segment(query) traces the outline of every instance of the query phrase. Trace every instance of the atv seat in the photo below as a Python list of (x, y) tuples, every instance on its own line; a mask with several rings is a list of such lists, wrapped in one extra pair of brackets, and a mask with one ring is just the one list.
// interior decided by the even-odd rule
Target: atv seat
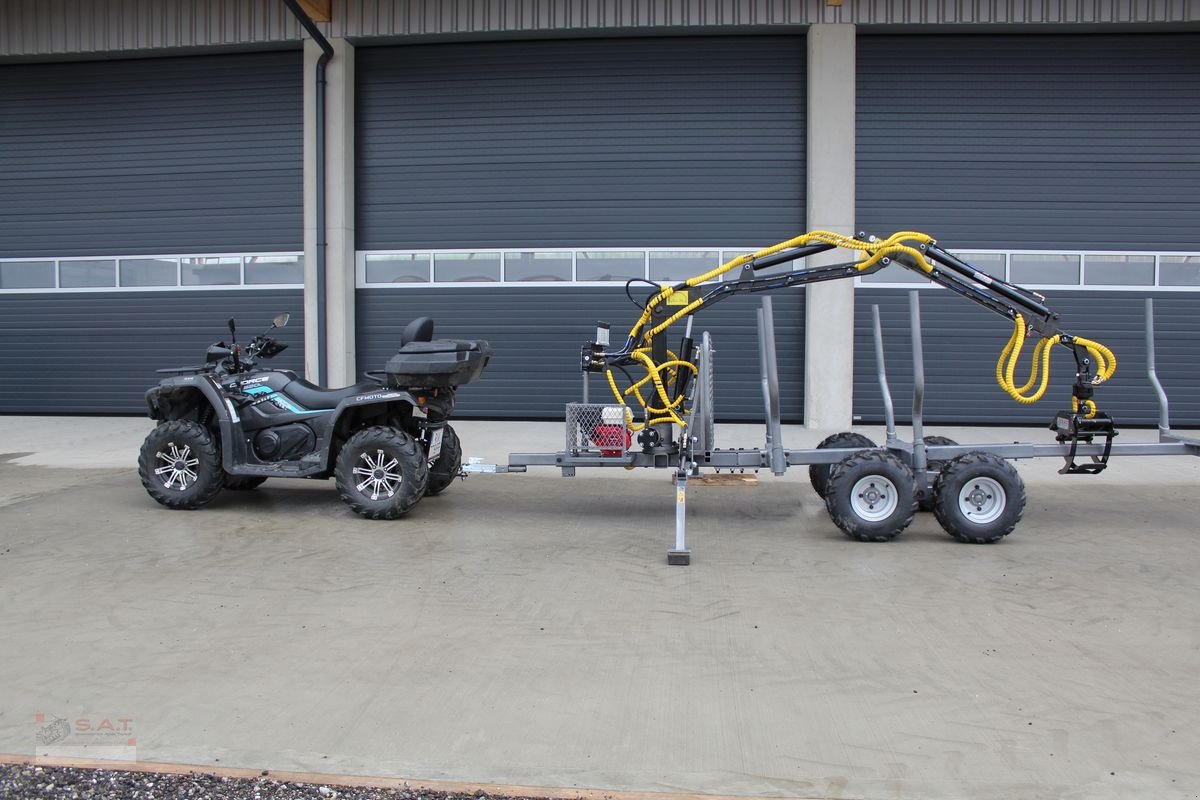
[(411, 342), (431, 342), (434, 330), (434, 322), (432, 318), (428, 317), (420, 317), (411, 321), (402, 332), (400, 341), (401, 347)]
[(297, 378), (285, 386), (283, 392), (289, 397), (308, 409), (317, 410), (333, 409), (344, 399), (378, 389), (379, 385), (373, 382), (361, 382), (343, 388), (327, 389), (320, 387), (301, 378)]

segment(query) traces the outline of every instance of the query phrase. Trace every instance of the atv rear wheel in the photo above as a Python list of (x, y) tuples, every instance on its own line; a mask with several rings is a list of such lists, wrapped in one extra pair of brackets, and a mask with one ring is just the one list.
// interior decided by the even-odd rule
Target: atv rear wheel
[(462, 452), (460, 440), (452, 427), (447, 424), (443, 430), (441, 449), (441, 453), (430, 467), (428, 483), (424, 494), (431, 496), (440, 494), (448, 488), (460, 474), (462, 469)]
[(420, 445), (410, 436), (399, 429), (382, 426), (372, 426), (356, 433), (343, 445), (337, 457), (335, 479), (341, 498), (357, 513), (369, 519), (395, 519), (407, 513), (423, 497), (429, 478), (428, 463)]
[(150, 496), (163, 505), (173, 509), (191, 510), (207, 505), (223, 487), (224, 472), (221, 466), (220, 451), (208, 430), (198, 423), (187, 420), (175, 420), (159, 424), (146, 438), (141, 449), (138, 462), (140, 479)]

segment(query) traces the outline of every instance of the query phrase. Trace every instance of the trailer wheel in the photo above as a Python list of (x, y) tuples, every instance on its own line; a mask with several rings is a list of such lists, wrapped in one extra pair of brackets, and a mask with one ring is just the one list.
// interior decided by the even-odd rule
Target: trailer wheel
[[(931, 485), (929, 492), (917, 491), (918, 510), (924, 512), (933, 512), (936, 495)], [(923, 443), (927, 446), (957, 446), (957, 442), (944, 436), (933, 435), (923, 437)], [(942, 460), (927, 461), (927, 470), (933, 477), (934, 484), (946, 461)]]
[(912, 521), (915, 509), (913, 471), (896, 455), (886, 450), (862, 450), (833, 465), (830, 471), (825, 502), (833, 522), (850, 538), (860, 541), (877, 542), (888, 541), (899, 535)]
[[(852, 432), (840, 432), (827, 437), (818, 444), (816, 449), (839, 449), (843, 448), (872, 449), (876, 447), (875, 443), (866, 436)], [(834, 464), (814, 464), (809, 467), (810, 483), (820, 498), (826, 497), (830, 471)]]
[(341, 448), (336, 460), (335, 479), (341, 498), (357, 513), (369, 519), (395, 519), (404, 515), (423, 497), (429, 476), (428, 463), (420, 445), (410, 436), (397, 428), (372, 426), (355, 433)]
[(934, 515), (947, 533), (961, 542), (979, 544), (994, 543), (1011, 533), (1022, 517), (1025, 504), (1025, 489), (1023, 481), (1013, 466), (1007, 460), (992, 454), (978, 451), (964, 454), (944, 464), (935, 486)]

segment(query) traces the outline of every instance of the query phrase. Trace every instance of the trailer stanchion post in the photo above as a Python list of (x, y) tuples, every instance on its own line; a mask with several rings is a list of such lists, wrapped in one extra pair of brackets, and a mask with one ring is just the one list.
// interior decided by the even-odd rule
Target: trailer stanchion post
[(758, 315), (760, 346), (760, 352), (767, 417), (767, 446), (772, 472), (777, 476), (783, 475), (787, 467), (786, 458), (782, 443), (778, 372), (775, 346), (772, 302), (770, 297), (763, 297), (762, 306)]
[(876, 303), (872, 308), (873, 330), (874, 342), (877, 367), (877, 374), (884, 406), (886, 429), (886, 439), (885, 446), (892, 447), (897, 441), (897, 436), (893, 401), (887, 379), (880, 318), (879, 307)]
[(924, 471), (927, 466), (923, 429), (923, 401), (925, 386), (919, 300), (919, 293), (912, 289), (909, 293), (910, 307), (910, 320), (913, 358), (913, 376), (914, 380), (912, 406), (913, 458), (912, 465), (914, 472)]
[(1170, 436), (1169, 410), (1168, 399), (1164, 389), (1156, 374), (1156, 363), (1153, 304), (1153, 298), (1145, 298), (1145, 330), (1147, 365), (1148, 376), (1151, 384), (1156, 394), (1159, 406), (1159, 420), (1158, 427), (1161, 440)]

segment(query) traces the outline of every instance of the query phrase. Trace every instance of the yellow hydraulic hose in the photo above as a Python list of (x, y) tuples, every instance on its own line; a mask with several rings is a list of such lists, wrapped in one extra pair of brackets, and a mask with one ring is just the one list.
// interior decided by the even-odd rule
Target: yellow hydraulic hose
[(1077, 336), (1072, 338), (1075, 344), (1085, 347), (1096, 363), (1096, 369), (1097, 373), (1092, 382), (1097, 385), (1110, 379), (1115, 372), (1117, 361), (1112, 351), (1103, 345), (1092, 340)]
[[(648, 356), (653, 338), (702, 306), (705, 299), (698, 298), (682, 306), (678, 311), (650, 330), (644, 330), (658, 306), (667, 302), (674, 294), (713, 280), (755, 259), (762, 258), (792, 248), (818, 243), (824, 243), (864, 253), (865, 257), (853, 264), (861, 271), (875, 265), (882, 259), (891, 255), (906, 254), (926, 273), (933, 270), (918, 248), (908, 243), (929, 244), (935, 240), (925, 233), (909, 231), (897, 232), (885, 239), (868, 241), (827, 231), (812, 231), (752, 253), (739, 256), (710, 271), (689, 278), (682, 283), (681, 288), (667, 287), (648, 300), (642, 315), (630, 331), (629, 337), (635, 340), (642, 334), (642, 346), (632, 354), (646, 368), (647, 374), (622, 394), (610, 369), (607, 377), (612, 391), (618, 402), (624, 404), (627, 396), (632, 393), (649, 415), (654, 414), (665, 415), (647, 421), (634, 429), (663, 422), (687, 425), (675, 410), (683, 398), (670, 401), (663, 385), (661, 370), (687, 367), (695, 372), (695, 366), (672, 355), (672, 360), (659, 366)], [(654, 382), (662, 407), (649, 405), (640, 390), (649, 382)], [(632, 413), (627, 411), (628, 420), (632, 426)]]
[[(1030, 378), (1022, 387), (1016, 387), (1014, 376), (1016, 365), (1023, 347), (1026, 334), (1026, 324), (1024, 318), (1019, 314), (1015, 318), (1013, 333), (1002, 351), (996, 367), (996, 379), (1001, 388), (1018, 403), (1031, 404), (1041, 399), (1048, 387), (1049, 373), (1050, 347), (1057, 337), (1048, 337), (1039, 341), (1034, 350)], [(1038, 380), (1040, 375), (1040, 384), (1034, 394), (1026, 394)]]
[[(752, 253), (739, 256), (707, 272), (688, 278), (682, 285), (684, 290), (712, 280), (753, 260), (775, 254), (784, 250), (820, 242), (851, 250), (867, 253), (867, 257), (854, 264), (860, 271), (871, 267), (887, 256), (907, 253), (925, 273), (932, 271), (932, 267), (925, 259), (922, 251), (904, 242), (928, 244), (935, 240), (927, 234), (909, 231), (898, 232), (884, 240), (866, 241), (828, 231), (812, 231)], [(630, 332), (630, 337), (637, 337), (651, 318), (654, 309), (680, 290), (675, 287), (666, 287), (648, 301), (642, 315)], [(647, 340), (679, 319), (695, 311), (704, 301), (700, 299), (688, 304), (668, 320), (646, 334)]]
[[(1092, 357), (1096, 366), (1096, 373), (1092, 380), (1094, 386), (1107, 381), (1115, 373), (1116, 359), (1112, 351), (1100, 343), (1082, 337), (1053, 335), (1039, 340), (1033, 352), (1033, 362), (1029, 380), (1021, 387), (1015, 386), (1014, 372), (1026, 337), (1026, 324), (1024, 318), (1019, 314), (1015, 317), (1013, 333), (1002, 351), (996, 367), (996, 379), (1001, 388), (1016, 401), (1023, 404), (1031, 404), (1041, 399), (1048, 387), (1050, 352), (1055, 343), (1080, 345), (1084, 347)], [(1088, 399), (1082, 405), (1088, 418), (1094, 417), (1097, 411), (1096, 404)], [(1073, 398), (1072, 411), (1079, 411), (1080, 404), (1077, 399)], [(1036, 391), (1031, 394), (1027, 394), (1040, 377), (1040, 383)]]
[[(651, 356), (653, 339), (703, 305), (704, 297), (682, 303), (680, 308), (661, 323), (647, 330), (655, 310), (676, 294), (713, 280), (752, 261), (793, 248), (822, 243), (862, 253), (862, 258), (852, 264), (860, 271), (870, 268), (888, 256), (905, 255), (927, 274), (933, 270), (919, 246), (934, 243), (933, 237), (920, 232), (900, 231), (886, 238), (869, 241), (818, 229), (751, 253), (739, 256), (709, 271), (689, 278), (679, 285), (664, 288), (649, 299), (642, 314), (629, 333), (630, 340), (641, 344), (631, 355), (647, 372), (622, 393), (611, 370), (607, 370), (607, 379), (614, 397), (624, 406), (629, 395), (636, 397), (649, 418), (644, 423), (634, 424), (632, 411), (626, 408), (627, 422), (633, 430), (665, 422), (686, 426), (678, 411), (683, 400), (682, 396), (671, 401), (661, 373), (667, 372), (667, 382), (673, 381), (681, 367), (697, 372), (695, 365), (671, 353), (667, 362), (658, 365)], [(1017, 313), (1012, 334), (1001, 353), (996, 366), (996, 379), (1001, 388), (1018, 403), (1031, 404), (1043, 398), (1049, 384), (1050, 351), (1055, 343), (1083, 346), (1097, 365), (1092, 384), (1099, 384), (1111, 378), (1116, 369), (1116, 357), (1107, 347), (1089, 339), (1058, 334), (1041, 338), (1033, 349), (1030, 377), (1021, 387), (1015, 386), (1015, 371), (1025, 342), (1027, 326), (1023, 317)], [(1097, 414), (1095, 402), (1073, 400), (1073, 409), (1078, 412), (1081, 406), (1089, 418)], [(652, 382), (658, 404), (649, 403), (640, 390)]]
[[(661, 375), (662, 371), (668, 371), (668, 381), (675, 370), (683, 368), (696, 372), (696, 366), (688, 361), (677, 359), (657, 365), (649, 356), (640, 351), (635, 351), (632, 356), (643, 364), (648, 375), (621, 393), (611, 369), (605, 371), (611, 389), (618, 402), (625, 404), (625, 398), (632, 393), (649, 414), (666, 415), (649, 419), (643, 424), (634, 423), (631, 411), (627, 408), (627, 423), (632, 430), (636, 431), (648, 426), (666, 422), (672, 422), (686, 428), (686, 422), (675, 412), (685, 399), (682, 395), (672, 401), (669, 396)], [(651, 405), (641, 393), (640, 388), (648, 381), (652, 381), (661, 406)]]

